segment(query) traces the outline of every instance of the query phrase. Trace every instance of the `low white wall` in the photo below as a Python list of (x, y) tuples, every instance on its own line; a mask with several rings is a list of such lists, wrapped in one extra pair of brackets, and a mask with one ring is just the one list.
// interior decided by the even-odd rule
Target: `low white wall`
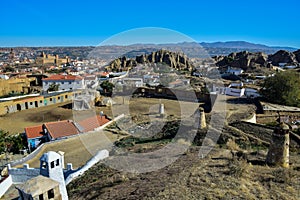
[(109, 157), (109, 151), (107, 150), (101, 150), (82, 167), (71, 174), (66, 178), (65, 183), (68, 184), (73, 180), (84, 173), (86, 171), (101, 160), (106, 158)]
[(97, 131), (102, 130), (106, 127), (119, 120), (125, 116), (126, 115), (122, 114), (116, 117), (112, 120), (103, 125), (99, 127), (94, 129), (94, 131)]
[(4, 181), (0, 183), (0, 198), (2, 197), (11, 186), (13, 184), (12, 179), (13, 178), (9, 175)]

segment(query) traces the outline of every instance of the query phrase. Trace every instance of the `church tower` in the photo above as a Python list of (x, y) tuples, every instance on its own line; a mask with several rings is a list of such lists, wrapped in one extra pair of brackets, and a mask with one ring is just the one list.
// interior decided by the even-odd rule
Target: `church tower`
[(50, 151), (46, 153), (42, 155), (42, 156), (40, 159), (40, 175), (47, 177), (58, 182), (59, 182), (59, 187), (62, 198), (62, 200), (68, 200), (68, 198), (65, 181), (63, 171), (63, 159), (62, 155), (52, 151)]

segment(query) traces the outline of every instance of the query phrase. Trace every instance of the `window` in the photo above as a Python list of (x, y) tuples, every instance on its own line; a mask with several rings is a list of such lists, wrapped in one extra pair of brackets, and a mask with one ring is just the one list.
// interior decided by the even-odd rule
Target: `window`
[(48, 196), (48, 199), (50, 199), (54, 198), (54, 190), (52, 189), (47, 192)]
[(34, 103), (30, 102), (30, 106), (31, 105)]
[(60, 100), (60, 96), (59, 95), (58, 100)]
[(39, 200), (44, 200), (43, 195), (44, 194), (40, 194), (39, 196)]
[(53, 168), (55, 167), (55, 164), (53, 160), (50, 164), (52, 169)]
[(52, 98), (50, 98), (50, 101), (52, 101)]
[(56, 162), (56, 166), (59, 166), (59, 159), (57, 159)]
[(71, 84), (71, 82), (68, 83)]
[(46, 162), (42, 162), (42, 169), (46, 169), (47, 167), (47, 166)]
[(40, 100), (40, 104), (41, 103), (44, 101)]
[(65, 95), (66, 100), (68, 97), (68, 95)]
[(64, 82), (61, 82), (61, 84), (64, 84)]

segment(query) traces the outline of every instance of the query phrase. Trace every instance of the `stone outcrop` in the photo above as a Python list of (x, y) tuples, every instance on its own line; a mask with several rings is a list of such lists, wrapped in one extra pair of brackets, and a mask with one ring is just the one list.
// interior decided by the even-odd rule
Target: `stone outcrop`
[(246, 51), (242, 51), (244, 52), (232, 53), (227, 56), (221, 57), (217, 57), (216, 59), (217, 63), (217, 66), (230, 66), (236, 68), (240, 68), (244, 70), (246, 70), (250, 68), (264, 67), (267, 65), (268, 61), (268, 55), (265, 54), (261, 52), (253, 53)]
[(262, 67), (271, 68), (269, 67), (275, 66), (279, 66), (281, 62), (282, 63), (287, 63), (285, 64), (290, 65), (299, 66), (300, 60), (300, 50), (294, 52), (290, 52), (285, 50), (280, 50), (274, 54), (270, 55), (260, 52), (252, 53), (253, 52), (244, 51), (236, 53), (232, 53), (227, 56), (218, 56), (214, 57), (217, 66), (221, 67), (227, 67), (229, 66), (235, 68), (240, 68), (246, 71), (248, 70), (255, 69)]
[(296, 64), (297, 62), (295, 54), (294, 54), (291, 52), (283, 50), (281, 50), (279, 51), (274, 54), (269, 56), (269, 59), (273, 65), (278, 66), (280, 62), (281, 63)]
[(194, 67), (192, 63), (191, 63), (186, 55), (179, 53), (172, 52), (167, 50), (158, 50), (160, 51), (152, 52), (153, 53), (147, 55), (143, 54), (144, 55), (136, 56), (134, 59), (130, 58), (131, 59), (124, 57), (126, 56), (113, 60), (106, 68), (107, 70), (112, 71), (125, 71), (134, 67), (138, 65), (138, 64), (155, 63), (164, 63), (175, 69), (180, 70), (185, 70), (192, 71)]
[(300, 49), (298, 50), (294, 52), (293, 52), (295, 56), (298, 63), (300, 63)]

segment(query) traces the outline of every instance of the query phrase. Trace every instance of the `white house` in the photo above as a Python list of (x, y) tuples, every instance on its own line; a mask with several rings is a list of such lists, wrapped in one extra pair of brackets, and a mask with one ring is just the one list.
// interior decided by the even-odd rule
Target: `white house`
[(89, 76), (85, 76), (84, 79), (84, 84), (87, 88), (91, 89), (95, 89), (99, 84), (98, 77), (95, 75), (87, 75)]
[(0, 74), (0, 79), (8, 80), (9, 78), (9, 76), (4, 74)]
[(122, 81), (124, 85), (134, 87), (142, 87), (144, 85), (143, 78), (123, 78)]
[(243, 83), (241, 82), (239, 83), (231, 83), (227, 88), (226, 86), (225, 94), (231, 96), (237, 96), (239, 97), (244, 96), (245, 90), (244, 86), (243, 88)]
[(238, 76), (239, 75), (243, 73), (243, 69), (239, 68), (234, 68), (228, 67), (227, 72), (229, 74), (233, 74)]
[(54, 84), (59, 85), (58, 91), (59, 90), (67, 90), (84, 89), (85, 87), (84, 80), (81, 76), (67, 75), (53, 75), (53, 76), (46, 78), (42, 79), (43, 90), (46, 91), (47, 91), (50, 85)]
[(243, 83), (241, 82), (239, 83), (232, 83), (228, 86), (227, 87), (223, 86), (219, 86), (213, 85), (212, 91), (210, 92), (216, 92), (218, 94), (222, 94), (231, 96), (235, 96), (239, 97), (244, 96), (245, 92), (245, 88), (243, 87)]

